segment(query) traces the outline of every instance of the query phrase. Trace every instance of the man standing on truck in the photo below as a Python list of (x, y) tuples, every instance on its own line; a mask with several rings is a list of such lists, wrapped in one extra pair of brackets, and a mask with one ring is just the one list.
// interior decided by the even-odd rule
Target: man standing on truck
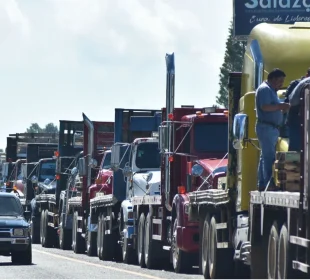
[(279, 129), (282, 123), (283, 118), (282, 111), (287, 111), (290, 106), (288, 103), (281, 103), (277, 95), (277, 91), (282, 87), (286, 75), (281, 69), (274, 69), (268, 74), (267, 81), (265, 81), (257, 88), (255, 96), (256, 100), (256, 115), (257, 119), (256, 128), (256, 132), (261, 150), (258, 168), (258, 191), (264, 191), (269, 182), (268, 190), (274, 190), (275, 186), (272, 179), (272, 166), (275, 160), (276, 145), (279, 135)]
[[(301, 149), (301, 144), (300, 123), (301, 123), (300, 118), (300, 96), (302, 91), (305, 87), (306, 85), (310, 84), (310, 68), (309, 68), (305, 77), (302, 77), (292, 90), (288, 88), (287, 93), (287, 99), (288, 99), (291, 106), (290, 111), (289, 109), (288, 120), (287, 118), (289, 129), (289, 151), (300, 151)], [(293, 82), (290, 84), (293, 84), (294, 80)]]

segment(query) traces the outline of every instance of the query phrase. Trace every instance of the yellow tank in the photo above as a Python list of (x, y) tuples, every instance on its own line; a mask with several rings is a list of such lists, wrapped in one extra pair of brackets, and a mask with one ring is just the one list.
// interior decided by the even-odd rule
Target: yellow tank
[[(286, 88), (292, 80), (299, 78), (305, 74), (310, 65), (310, 23), (297, 23), (293, 25), (275, 24), (262, 23), (253, 28), (248, 40), (244, 60), (241, 85), (241, 98), (239, 101), (239, 113), (248, 114), (248, 137), (251, 138), (254, 145), (249, 144), (242, 150), (237, 151), (238, 157), (238, 170), (237, 181), (238, 198), (236, 204), (237, 211), (246, 211), (249, 207), (249, 192), (257, 189), (257, 171), (259, 156), (258, 143), (255, 131), (256, 116), (255, 107), (255, 90), (267, 76), (270, 71), (275, 68), (279, 68), (286, 73), (286, 79), (283, 87)], [(288, 147), (287, 139), (280, 138), (277, 147), (277, 151), (287, 151)], [(284, 93), (280, 91), (279, 95)]]

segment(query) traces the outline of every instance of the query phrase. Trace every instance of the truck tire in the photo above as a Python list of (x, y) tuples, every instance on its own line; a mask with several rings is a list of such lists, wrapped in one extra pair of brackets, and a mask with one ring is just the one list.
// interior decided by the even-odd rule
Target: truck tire
[(152, 269), (155, 268), (156, 264), (156, 261), (154, 251), (155, 250), (154, 243), (152, 239), (152, 219), (150, 214), (149, 212), (145, 221), (144, 238), (144, 254), (145, 264), (148, 269)]
[(59, 245), (60, 249), (65, 250), (69, 250), (71, 249), (72, 241), (72, 232), (71, 234), (70, 230), (64, 229), (63, 226), (60, 226), (59, 235)]
[(42, 246), (43, 247), (45, 246), (43, 246), (45, 243), (45, 235), (44, 231), (45, 229), (44, 224), (45, 214), (44, 216), (45, 211), (43, 209), (41, 212), (40, 227), (40, 242)]
[(98, 217), (98, 222), (97, 239), (97, 255), (100, 260), (102, 260), (102, 248), (103, 250), (102, 243), (102, 230), (103, 232), (102, 225), (102, 217), (101, 213)]
[(204, 277), (204, 279), (208, 279), (210, 278), (209, 269), (208, 253), (209, 251), (209, 229), (210, 219), (209, 215), (206, 215), (203, 225), (202, 230), (202, 237), (201, 256), (201, 261), (202, 261), (201, 265), (202, 269), (202, 273)]
[[(231, 278), (233, 274), (234, 265), (233, 260), (233, 253), (231, 249), (222, 249), (217, 248), (218, 239), (215, 216), (213, 216), (210, 221), (209, 228), (209, 234), (208, 255), (208, 259), (209, 275), (211, 279), (222, 279)], [(221, 268), (221, 264), (225, 264), (225, 269)]]
[(82, 236), (80, 232), (78, 232), (78, 212), (76, 211), (75, 210), (73, 218), (72, 237), (72, 248), (74, 252), (74, 253), (79, 254), (85, 253), (85, 243)]
[(101, 259), (106, 261), (110, 261), (113, 259), (114, 255), (115, 241), (114, 243), (113, 235), (111, 234), (105, 234), (106, 227), (105, 218), (104, 214), (101, 214), (101, 231), (99, 243), (100, 243), (100, 247), (99, 251), (101, 252)]
[(31, 220), (31, 235), (32, 243), (35, 244), (40, 244), (40, 217), (34, 216)]
[(278, 242), (277, 263), (277, 278), (280, 279), (295, 279), (299, 278), (295, 274), (292, 268), (292, 260), (291, 255), (289, 249), (289, 240), (288, 231), (286, 223), (285, 222), (282, 226), (280, 233)]
[(96, 245), (97, 239), (97, 234), (98, 233), (94, 232), (87, 231), (86, 235), (86, 239), (87, 255), (90, 256), (96, 256), (97, 254), (97, 243)]
[(278, 226), (276, 221), (275, 220), (270, 229), (269, 237), (268, 241), (267, 258), (267, 275), (268, 279), (277, 279), (277, 262), (278, 242), (279, 237), (278, 230)]
[(172, 258), (173, 268), (176, 273), (189, 273), (192, 268), (192, 265), (191, 254), (190, 254), (179, 249), (177, 245), (177, 232), (178, 220), (177, 217), (174, 221), (173, 226), (171, 242), (171, 250)]
[(42, 246), (48, 248), (49, 248), (53, 247), (54, 243), (54, 232), (52, 228), (48, 226), (48, 211), (47, 208), (44, 212), (44, 221), (43, 225), (44, 229), (44, 242)]
[(144, 241), (145, 223), (145, 217), (144, 213), (141, 213), (139, 220), (138, 229), (137, 249), (138, 264), (139, 264), (141, 268), (143, 268), (145, 267), (144, 250)]

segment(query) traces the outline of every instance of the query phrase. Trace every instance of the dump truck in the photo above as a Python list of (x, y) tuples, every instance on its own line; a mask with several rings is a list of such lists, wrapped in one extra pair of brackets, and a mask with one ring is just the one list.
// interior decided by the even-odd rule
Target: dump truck
[[(310, 59), (307, 55), (307, 46), (309, 39), (309, 24), (299, 23), (292, 25), (286, 25), (262, 23), (253, 28), (249, 37), (243, 63), (243, 70), (239, 73), (230, 73), (229, 82), (229, 132), (228, 163), (226, 179), (223, 186), (217, 189), (196, 191), (189, 194), (189, 221), (199, 220), (200, 227), (201, 269), (205, 279), (212, 278), (228, 278), (232, 276), (250, 278), (284, 278), (288, 275), (282, 271), (291, 271), (292, 266), (298, 270), (298, 264), (303, 262), (297, 259), (303, 257), (299, 250), (298, 256), (291, 251), (291, 255), (280, 255), (281, 262), (277, 261), (278, 247), (287, 252), (293, 242), (288, 239), (289, 235), (298, 236), (293, 225), (287, 233), (287, 224), (296, 225), (299, 216), (292, 216), (293, 206), (289, 206), (289, 201), (297, 202), (291, 197), (300, 197), (301, 192), (271, 192), (267, 190), (263, 192), (257, 192), (257, 170), (260, 151), (255, 131), (256, 116), (255, 111), (255, 91), (272, 69), (277, 68), (284, 70), (286, 77), (285, 88), (293, 80), (301, 76), (303, 71), (309, 67)], [(278, 160), (274, 169), (274, 176), (281, 178), (277, 184), (285, 182), (282, 168), (285, 168), (285, 160), (279, 159), (279, 155), (287, 155), (287, 162), (292, 161), (292, 153), (287, 151), (288, 147), (287, 130), (280, 130), (280, 136), (276, 147)], [(201, 177), (201, 167), (193, 165), (191, 176)], [(279, 244), (277, 234), (281, 227), (285, 238)], [(278, 92), (279, 99), (283, 100), (285, 87)], [(278, 201), (285, 201), (286, 206), (277, 205)], [(269, 235), (269, 247), (266, 247), (266, 241)], [(302, 207), (298, 200), (299, 212)], [(225, 270), (221, 267), (225, 262)], [(291, 259), (294, 255), (293, 264)]]

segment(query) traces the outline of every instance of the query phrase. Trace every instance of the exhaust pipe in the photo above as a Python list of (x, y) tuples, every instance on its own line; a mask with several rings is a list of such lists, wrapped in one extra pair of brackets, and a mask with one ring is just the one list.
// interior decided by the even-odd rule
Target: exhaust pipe
[[(167, 75), (166, 78), (166, 120), (169, 121), (169, 113), (173, 114), (174, 108), (174, 101), (175, 79), (175, 70), (174, 57), (174, 53), (170, 54), (166, 54), (165, 60), (166, 60)], [(172, 211), (172, 207), (170, 203), (170, 166), (169, 155), (166, 155), (165, 158), (165, 206), (168, 211)], [(167, 123), (168, 129), (168, 134), (166, 146), (168, 147), (168, 151), (171, 152), (173, 149), (173, 125), (169, 122)]]
[[(87, 177), (87, 185), (90, 186), (91, 184), (91, 170), (90, 161), (93, 157), (94, 153), (94, 126), (92, 122), (87, 117), (83, 112), (83, 120), (88, 129), (88, 144), (87, 159), (88, 157), (87, 164), (88, 168)], [(85, 135), (84, 136), (85, 138)]]

